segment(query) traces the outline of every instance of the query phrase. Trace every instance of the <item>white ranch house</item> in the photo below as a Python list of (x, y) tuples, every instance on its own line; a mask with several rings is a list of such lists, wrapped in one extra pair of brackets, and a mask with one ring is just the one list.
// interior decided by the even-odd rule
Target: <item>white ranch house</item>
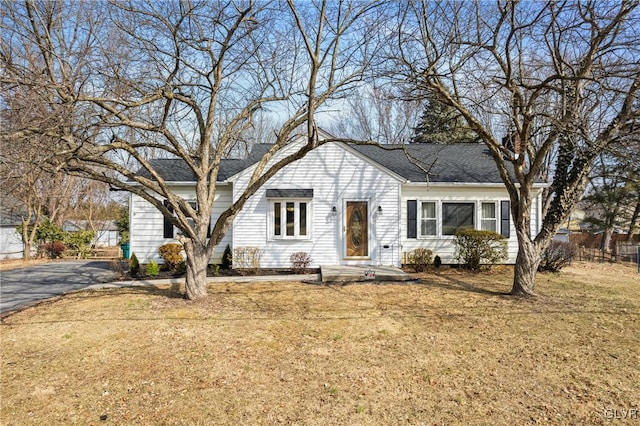
[[(253, 246), (263, 250), (261, 264), (262, 268), (289, 268), (291, 253), (308, 252), (313, 261), (312, 267), (323, 265), (401, 265), (407, 253), (418, 247), (429, 248), (446, 263), (455, 263), (453, 240), (458, 227), (495, 230), (508, 238), (508, 263), (514, 263), (517, 253), (517, 240), (510, 216), (509, 197), (491, 155), (484, 144), (412, 144), (404, 146), (410, 155), (410, 161), (401, 149), (391, 150), (371, 145), (349, 145), (337, 142), (328, 142), (318, 147), (299, 160), (285, 167), (254, 194), (234, 220), (232, 225), (210, 261), (221, 264), (223, 251), (228, 243), (232, 247)], [(157, 209), (140, 197), (132, 195), (130, 201), (130, 250), (144, 263), (152, 259), (160, 261), (157, 250), (163, 244), (175, 241), (176, 231)], [(256, 164), (271, 145), (256, 144), (246, 160), (223, 160), (218, 178), (212, 222), (242, 193)], [(154, 160), (153, 165), (184, 199), (195, 201), (193, 176), (181, 160)], [(541, 194), (544, 184), (539, 183), (532, 208), (532, 233), (537, 233), (540, 226)], [(281, 150), (281, 156), (297, 148), (295, 143)]]

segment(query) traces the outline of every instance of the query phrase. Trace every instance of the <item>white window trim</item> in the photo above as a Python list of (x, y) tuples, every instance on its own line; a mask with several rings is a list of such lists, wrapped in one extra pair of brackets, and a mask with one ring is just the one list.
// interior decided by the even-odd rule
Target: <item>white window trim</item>
[[(491, 220), (494, 222), (495, 226), (494, 232), (501, 233), (499, 228), (500, 224), (500, 220), (499, 201), (493, 200), (479, 200), (478, 203), (478, 218), (479, 216), (478, 225), (478, 229), (483, 231), (482, 222)], [(495, 215), (494, 218), (484, 218), (482, 214), (482, 204), (494, 204), (494, 211)]]
[[(417, 199), (417, 239), (427, 240), (442, 239), (454, 239), (456, 235), (444, 235), (442, 231), (443, 222), (442, 217), (442, 204), (474, 204), (474, 229), (478, 230), (482, 230), (482, 203), (491, 203), (495, 205), (495, 217), (494, 219), (496, 228), (496, 232), (500, 232), (501, 211), (499, 210), (502, 199), (495, 199), (453, 200), (431, 199)], [(430, 202), (435, 203), (436, 215), (436, 235), (422, 235), (422, 202)]]
[[(267, 239), (269, 241), (295, 240), (300, 241), (307, 241), (312, 239), (312, 199), (302, 198), (272, 198), (268, 200), (268, 225), (267, 230), (268, 234)], [(286, 234), (286, 203), (295, 203), (294, 210), (294, 235), (290, 236)], [(299, 204), (304, 202), (307, 205), (306, 218), (307, 235), (300, 235), (300, 225)], [(275, 203), (281, 203), (281, 235), (275, 235)]]
[(442, 230), (443, 226), (443, 220), (442, 216), (443, 208), (443, 204), (473, 204), (474, 208), (473, 210), (474, 214), (473, 219), (473, 229), (478, 229), (478, 200), (440, 200), (439, 231), (440, 236), (441, 234), (441, 238), (447, 238), (454, 239), (456, 234), (448, 235), (450, 234), (445, 235)]
[[(440, 212), (441, 212), (440, 204), (439, 200), (432, 200), (426, 199), (424, 200), (418, 200), (417, 213), (417, 217), (418, 221), (417, 228), (418, 226), (417, 233), (418, 239), (434, 239), (441, 238), (441, 216)], [(422, 203), (435, 203), (435, 213), (436, 231), (434, 235), (422, 235), (422, 222), (423, 218), (422, 213)]]

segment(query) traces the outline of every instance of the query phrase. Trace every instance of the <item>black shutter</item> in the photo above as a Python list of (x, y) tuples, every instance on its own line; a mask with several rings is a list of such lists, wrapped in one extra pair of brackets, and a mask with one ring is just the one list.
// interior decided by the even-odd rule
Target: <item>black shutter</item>
[(413, 238), (413, 239), (417, 238), (417, 200), (407, 200), (407, 238)]
[(510, 201), (501, 201), (501, 228), (500, 226), (501, 231), (501, 235), (507, 238), (511, 237), (510, 236)]
[[(166, 238), (174, 238), (174, 228), (172, 223), (163, 215), (163, 237)], [(172, 214), (173, 212), (173, 208), (169, 204), (167, 200), (164, 200), (163, 204)]]
[(211, 237), (212, 225), (211, 220), (211, 216), (209, 222), (209, 223), (207, 231), (207, 238), (210, 238)]

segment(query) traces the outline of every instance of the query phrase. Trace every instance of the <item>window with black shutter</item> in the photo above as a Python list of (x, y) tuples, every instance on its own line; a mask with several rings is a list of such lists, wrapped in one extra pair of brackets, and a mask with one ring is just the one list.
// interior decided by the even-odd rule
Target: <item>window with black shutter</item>
[(413, 239), (417, 238), (417, 200), (407, 200), (407, 238), (413, 238)]
[[(174, 238), (174, 227), (172, 223), (168, 220), (168, 218), (163, 215), (163, 238)], [(169, 204), (167, 200), (164, 200), (163, 204), (172, 214), (173, 212), (173, 208)]]
[(510, 236), (510, 201), (501, 201), (501, 217), (500, 224), (501, 222), (500, 231), (501, 235), (507, 238), (511, 237)]

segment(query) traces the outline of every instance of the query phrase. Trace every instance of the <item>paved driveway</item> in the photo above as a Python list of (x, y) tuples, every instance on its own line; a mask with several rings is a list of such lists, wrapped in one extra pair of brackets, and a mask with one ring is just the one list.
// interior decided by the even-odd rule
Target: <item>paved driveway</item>
[(45, 264), (24, 268), (0, 272), (0, 313), (5, 313), (12, 310), (26, 306), (45, 299), (87, 287), (94, 284), (108, 282), (113, 280), (114, 274), (110, 267), (110, 262), (100, 261), (65, 261)]

